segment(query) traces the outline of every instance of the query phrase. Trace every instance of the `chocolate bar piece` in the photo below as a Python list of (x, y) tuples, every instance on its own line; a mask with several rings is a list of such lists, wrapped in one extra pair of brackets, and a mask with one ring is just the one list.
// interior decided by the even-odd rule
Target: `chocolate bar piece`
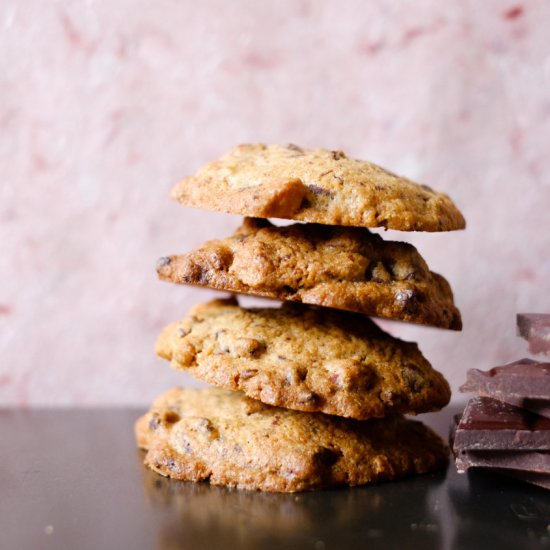
[(490, 468), (507, 469), (543, 473), (550, 475), (550, 453), (537, 451), (477, 451), (463, 450), (456, 454), (455, 460), (456, 466), (459, 473), (464, 472), (470, 468)]
[(525, 408), (537, 414), (550, 418), (550, 363), (543, 363), (528, 359), (523, 359), (506, 365), (492, 368), (488, 371), (473, 369), (468, 370), (466, 382), (460, 388), (460, 392), (470, 392), (478, 395), (491, 397), (521, 408)]
[(527, 340), (529, 345), (529, 351), (534, 354), (543, 354), (550, 355), (550, 314), (517, 314), (517, 334)]
[(550, 450), (550, 419), (538, 415), (489, 397), (475, 397), (469, 401), (457, 426), (454, 436), (453, 448), (455, 455), (464, 450)]
[(461, 420), (461, 415), (456, 415), (451, 427), (450, 444), (453, 452), (458, 473), (463, 473), (472, 468), (479, 469), (505, 475), (543, 488), (550, 489), (550, 452), (543, 451), (485, 450), (475, 450), (459, 449), (455, 444), (456, 431)]

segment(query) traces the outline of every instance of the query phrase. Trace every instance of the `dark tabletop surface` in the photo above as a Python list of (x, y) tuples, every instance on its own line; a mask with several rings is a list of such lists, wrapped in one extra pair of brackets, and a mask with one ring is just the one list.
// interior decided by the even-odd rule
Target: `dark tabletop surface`
[[(286, 495), (232, 490), (207, 485), (170, 481), (142, 467), (143, 453), (136, 449), (133, 437), (133, 421), (144, 411), (119, 409), (105, 410), (68, 409), (41, 411), (0, 411), (0, 549), (160, 549), (271, 548), (324, 550), (331, 548), (448, 549), (513, 549), (550, 548), (550, 491), (511, 480), (496, 474), (457, 475), (452, 462), (446, 472), (361, 488)], [(456, 409), (448, 408), (437, 415), (423, 415), (443, 436)]]

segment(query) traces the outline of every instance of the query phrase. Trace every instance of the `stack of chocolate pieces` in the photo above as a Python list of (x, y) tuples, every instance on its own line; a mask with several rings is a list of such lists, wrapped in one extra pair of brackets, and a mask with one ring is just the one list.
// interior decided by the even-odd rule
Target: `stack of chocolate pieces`
[[(461, 391), (477, 394), (468, 403), (462, 416), (458, 416), (452, 429), (451, 437), (457, 468), (461, 473), (471, 468), (482, 468), (503, 473), (534, 484), (550, 489), (550, 363), (525, 358), (510, 364), (493, 368), (486, 372), (475, 369), (468, 370), (466, 383), (461, 387)], [(550, 314), (521, 314), (517, 316), (518, 333), (528, 340), (530, 353), (550, 355)]]
[[(157, 265), (160, 279), (284, 301), (281, 307), (242, 308), (234, 296), (194, 307), (185, 319), (169, 324), (158, 338), (157, 353), (178, 369), (214, 386), (206, 389), (176, 388), (157, 398), (150, 411), (136, 423), (137, 444), (148, 451), (144, 463), (162, 475), (250, 489), (291, 492), (341, 485), (352, 486), (441, 469), (447, 462), (447, 447), (427, 426), (402, 416), (438, 410), (447, 404), (451, 395), (447, 380), (424, 359), (416, 344), (404, 342), (385, 333), (368, 316), (389, 318), (460, 331), (461, 319), (446, 279), (430, 270), (413, 245), (385, 241), (366, 227), (383, 227), (407, 231), (444, 231), (464, 228), (464, 219), (448, 197), (366, 162), (348, 159), (342, 151), (308, 150), (295, 146), (242, 145), (177, 185), (172, 195), (185, 205), (245, 215), (244, 223), (231, 237), (206, 243), (190, 253), (162, 258)], [(274, 226), (266, 218), (283, 218), (306, 222), (283, 226)]]

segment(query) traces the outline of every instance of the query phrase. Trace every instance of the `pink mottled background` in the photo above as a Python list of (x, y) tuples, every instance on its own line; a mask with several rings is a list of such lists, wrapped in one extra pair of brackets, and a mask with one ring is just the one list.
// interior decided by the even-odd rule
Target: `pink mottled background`
[(227, 235), (240, 221), (236, 216), (190, 210), (168, 200), (170, 185), (235, 144), (257, 141), (344, 149), (351, 156), (366, 158), (450, 194), (468, 219), (467, 231), (444, 234), (411, 234), (387, 231), (386, 238), (408, 240), (416, 244), (432, 268), (449, 278), (464, 317), (465, 331), (457, 333), (397, 323), (384, 323), (394, 335), (417, 340), (428, 359), (449, 378), (455, 390), (470, 367), (486, 368), (527, 355), (526, 344), (515, 336), (515, 311), (550, 311), (550, 3), (546, 1), (462, 0), (296, 1), (56, 0), (0, 0), (0, 405), (145, 404), (170, 385), (195, 383), (153, 356), (154, 339), (163, 325), (183, 315), (190, 305), (209, 298), (215, 293), (157, 282), (154, 266), (158, 256), (185, 251), (206, 239)]

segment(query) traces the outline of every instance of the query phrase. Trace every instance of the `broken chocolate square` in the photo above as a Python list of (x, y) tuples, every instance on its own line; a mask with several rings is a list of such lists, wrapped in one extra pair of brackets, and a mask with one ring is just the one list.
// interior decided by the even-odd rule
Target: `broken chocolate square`
[(529, 450), (525, 451), (505, 450), (476, 450), (458, 449), (455, 445), (455, 438), (456, 430), (461, 419), (461, 415), (456, 415), (451, 427), (450, 442), (453, 452), (458, 473), (463, 473), (470, 469), (487, 471), (505, 475), (532, 484), (545, 488), (550, 489), (550, 452)]
[(513, 450), (517, 451), (537, 450), (546, 451), (550, 450), (550, 419), (543, 417), (522, 409), (488, 397), (476, 397), (469, 401), (454, 433), (453, 451), (457, 454), (464, 450)]
[(485, 396), (500, 400), (515, 406), (527, 409), (542, 416), (550, 417), (550, 363), (543, 363), (528, 359), (522, 359), (507, 365), (495, 367), (487, 371), (472, 369), (468, 370), (466, 382), (460, 388), (460, 392), (470, 392), (481, 396)]
[(507, 469), (525, 471), (550, 474), (550, 453), (542, 451), (479, 451), (463, 450), (456, 454), (455, 461), (459, 473), (464, 472), (470, 468), (490, 468)]

